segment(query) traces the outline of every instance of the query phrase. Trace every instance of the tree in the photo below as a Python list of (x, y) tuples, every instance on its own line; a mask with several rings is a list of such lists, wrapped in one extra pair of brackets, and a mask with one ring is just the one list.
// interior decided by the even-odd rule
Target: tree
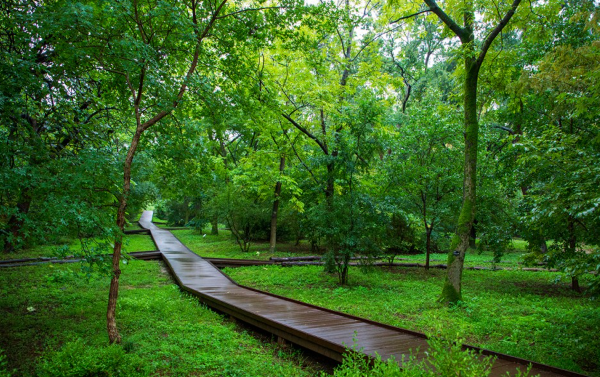
[(598, 269), (597, 261), (600, 238), (598, 231), (598, 210), (600, 194), (598, 190), (598, 177), (600, 173), (597, 162), (600, 154), (597, 141), (600, 136), (600, 123), (598, 102), (593, 100), (600, 95), (596, 84), (600, 76), (600, 49), (595, 41), (576, 48), (569, 46), (559, 46), (545, 56), (537, 71), (525, 76), (522, 80), (529, 95), (526, 101), (536, 108), (539, 115), (535, 120), (535, 127), (528, 127), (528, 132), (513, 145), (518, 154), (517, 167), (521, 185), (528, 188), (528, 194), (524, 197), (522, 207), (522, 219), (527, 237), (533, 245), (537, 237), (541, 236), (554, 241), (545, 254), (540, 255), (539, 250), (534, 250), (534, 255), (546, 261), (551, 266), (562, 268), (571, 279), (573, 290), (580, 291), (578, 276)]
[[(441, 301), (453, 304), (461, 299), (462, 274), (465, 254), (469, 246), (469, 241), (476, 210), (477, 166), (478, 142), (479, 125), (478, 120), (477, 94), (479, 73), (488, 51), (496, 38), (508, 24), (522, 0), (514, 0), (504, 11), (504, 16), (487, 32), (479, 34), (485, 36), (478, 47), (476, 39), (475, 27), (476, 19), (476, 9), (480, 9), (472, 0), (457, 8), (455, 16), (442, 10), (435, 0), (423, 0), (427, 8), (419, 11), (405, 18), (428, 12), (434, 13), (439, 19), (460, 41), (462, 48), (461, 55), (464, 65), (463, 100), (465, 145), (464, 154), (465, 158), (464, 162), (463, 201), (454, 238), (448, 256), (447, 276), (442, 290)], [(463, 18), (462, 26), (455, 21), (456, 15)], [(490, 14), (486, 13), (486, 17), (495, 17), (495, 11)], [(481, 26), (487, 29), (490, 23), (486, 22)]]
[[(204, 42), (215, 35), (215, 29), (227, 40), (247, 39), (248, 31), (261, 21), (246, 14), (247, 9), (227, 5), (227, 0), (213, 2), (192, 0), (188, 3), (175, 3), (134, 1), (130, 3), (110, 2), (110, 6), (94, 8), (95, 4), (84, 6), (76, 5), (74, 10), (83, 15), (73, 27), (87, 26), (94, 33), (82, 34), (81, 46), (95, 59), (98, 70), (112, 74), (112, 79), (115, 86), (114, 99), (130, 115), (134, 130), (123, 166), (123, 182), (117, 214), (117, 226), (122, 231), (125, 223), (125, 216), (131, 185), (132, 164), (143, 133), (171, 114), (181, 103), (189, 85), (193, 83), (200, 59), (216, 53), (215, 49)], [(122, 233), (115, 238), (112, 263), (113, 273), (110, 287), (107, 314), (107, 327), (110, 343), (120, 342), (115, 316), (120, 270), (119, 266), (122, 246)], [(239, 24), (232, 15), (239, 16), (243, 21)]]
[(450, 106), (437, 105), (434, 109), (430, 105), (427, 97), (422, 104), (416, 104), (409, 110), (393, 136), (391, 152), (385, 159), (389, 170), (384, 174), (388, 191), (399, 203), (398, 207), (421, 222), (424, 233), (426, 261), (425, 268), (429, 268), (430, 254), (432, 250), (432, 242), (438, 240), (434, 232), (442, 229), (455, 220), (453, 215), (456, 211), (460, 179), (460, 153), (461, 141), (457, 140), (456, 123), (456, 111)]
[(80, 51), (70, 48), (78, 36), (69, 29), (73, 21), (72, 15), (63, 13), (60, 2), (52, 2), (42, 5), (33, 1), (10, 1), (3, 4), (0, 10), (1, 23), (0, 42), (0, 72), (5, 79), (0, 83), (0, 135), (3, 141), (0, 147), (1, 203), (0, 217), (2, 224), (1, 239), (4, 252), (13, 252), (32, 242), (52, 241), (58, 236), (57, 229), (64, 234), (77, 235), (83, 227), (87, 235), (94, 227), (107, 235), (112, 232), (106, 221), (114, 200), (112, 189), (115, 177), (112, 170), (120, 152), (113, 146), (120, 127), (109, 127), (107, 120), (115, 110), (102, 99), (108, 87), (101, 81), (89, 62), (80, 62)]

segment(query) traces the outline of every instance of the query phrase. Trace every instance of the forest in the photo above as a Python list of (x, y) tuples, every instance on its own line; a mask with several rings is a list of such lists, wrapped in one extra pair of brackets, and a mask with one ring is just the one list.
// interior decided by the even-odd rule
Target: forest
[(600, 162), (600, 4), (594, 0), (116, 0), (4, 0), (0, 10), (0, 261), (36, 261), (31, 266), (0, 268), (0, 376), (169, 375), (366, 375), (444, 376), (446, 366), (464, 376), (490, 375), (452, 345), (432, 342), (433, 371), (421, 365), (400, 369), (380, 360), (369, 366), (351, 356), (333, 370), (322, 366), (296, 349), (270, 342), (211, 310), (177, 287), (164, 262), (131, 260), (130, 252), (158, 250), (156, 243), (137, 223), (143, 210), (153, 210), (156, 226), (169, 229), (188, 248), (202, 257), (268, 261), (287, 257), (290, 265), (225, 268), (225, 273), (246, 286), (451, 341), (470, 344), (590, 376), (600, 376)]

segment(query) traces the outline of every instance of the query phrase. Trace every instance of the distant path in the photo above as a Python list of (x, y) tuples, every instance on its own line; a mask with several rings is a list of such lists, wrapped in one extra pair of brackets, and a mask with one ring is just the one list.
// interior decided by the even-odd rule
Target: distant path
[[(373, 355), (377, 352), (384, 360), (392, 356), (401, 361), (403, 355), (409, 355), (411, 350), (419, 349), (415, 356), (419, 359), (423, 358), (428, 347), (425, 334), (383, 324), (304, 303), (239, 285), (232, 280), (212, 264), (194, 253), (179, 241), (170, 231), (159, 228), (152, 223), (153, 211), (144, 211), (139, 223), (142, 227), (150, 230), (152, 237), (178, 284), (185, 290), (196, 296), (207, 305), (240, 320), (272, 333), (278, 337), (312, 350), (337, 361), (341, 361), (346, 348), (353, 346), (353, 338), (356, 338), (357, 348), (367, 355)], [(502, 376), (509, 372), (513, 374), (518, 369), (525, 370), (530, 361), (484, 350), (483, 354), (496, 356), (497, 360), (493, 366), (491, 376)], [(532, 363), (531, 375), (550, 377), (583, 375), (536, 363)], [(479, 350), (479, 348), (466, 346), (468, 348)]]

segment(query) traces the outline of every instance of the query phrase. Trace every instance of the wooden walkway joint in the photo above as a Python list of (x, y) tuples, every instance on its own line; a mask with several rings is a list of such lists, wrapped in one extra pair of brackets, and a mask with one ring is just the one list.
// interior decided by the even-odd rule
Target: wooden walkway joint
[[(417, 358), (423, 358), (428, 347), (427, 338), (424, 334), (384, 324), (318, 307), (237, 284), (211, 263), (192, 252), (169, 231), (158, 227), (152, 223), (153, 212), (145, 210), (139, 222), (142, 227), (149, 230), (168, 267), (181, 288), (197, 297), (208, 306), (273, 334), (280, 339), (302, 346), (337, 361), (341, 361), (346, 350), (356, 342), (357, 349), (361, 349), (364, 354), (372, 356), (377, 352), (384, 360), (392, 356), (401, 361), (403, 355), (409, 355), (412, 349)], [(485, 355), (492, 355), (498, 357), (492, 368), (491, 376), (505, 376), (508, 371), (512, 376), (518, 369), (525, 371), (530, 363), (532, 364), (531, 376), (538, 374), (543, 377), (580, 376), (584, 375), (510, 356), (470, 346), (464, 347), (479, 350)]]

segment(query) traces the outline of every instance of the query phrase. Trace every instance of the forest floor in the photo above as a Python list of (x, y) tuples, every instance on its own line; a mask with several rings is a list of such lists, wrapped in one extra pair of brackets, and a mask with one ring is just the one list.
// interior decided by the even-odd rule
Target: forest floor
[[(212, 376), (313, 376), (317, 374), (313, 364), (292, 348), (280, 348), (268, 338), (257, 338), (230, 320), (208, 309), (195, 298), (181, 291), (171, 278), (162, 262), (133, 260), (123, 265), (117, 313), (118, 323), (123, 340), (122, 346), (108, 346), (106, 331), (106, 306), (109, 282), (108, 276), (94, 272), (87, 276), (79, 271), (84, 262), (65, 265), (49, 264), (0, 270), (0, 376), (72, 376), (95, 375), (132, 376), (164, 375), (183, 376), (195, 375)], [(127, 236), (129, 251), (156, 249), (149, 236)], [(52, 256), (54, 247), (40, 246), (25, 252), (28, 256)]]
[[(516, 269), (511, 271), (464, 271), (464, 301), (454, 307), (449, 308), (437, 302), (445, 274), (445, 270), (414, 268), (391, 267), (351, 268), (348, 286), (339, 286), (337, 275), (325, 273), (320, 266), (283, 267), (275, 265), (224, 269), (238, 283), (313, 304), (393, 325), (470, 344), (593, 376), (600, 376), (600, 300), (589, 295), (576, 293), (570, 289), (570, 280), (560, 273), (519, 271), (521, 256), (525, 253), (526, 243), (518, 239), (513, 241), (513, 249), (504, 255), (500, 263), (492, 264), (493, 252), (469, 251), (465, 262), (465, 266), (508, 267)], [(270, 254), (268, 243), (253, 243), (249, 253), (242, 253), (227, 231), (220, 231), (219, 237), (190, 230), (179, 230), (172, 232), (192, 250), (202, 256), (220, 258), (267, 259), (273, 256), (278, 257), (315, 255), (304, 241), (299, 247), (289, 243), (278, 244), (278, 251)], [(424, 255), (400, 255), (395, 261), (424, 263)], [(432, 254), (431, 263), (445, 263), (446, 254)], [(581, 277), (582, 286), (588, 285), (589, 277)]]
[[(218, 235), (211, 235), (207, 228), (203, 233), (192, 229), (174, 230), (171, 232), (183, 243), (194, 252), (201, 256), (211, 258), (222, 258), (245, 259), (267, 260), (272, 257), (293, 257), (319, 255), (319, 253), (312, 250), (309, 242), (302, 239), (298, 245), (293, 242), (278, 242), (276, 252), (269, 252), (269, 242), (255, 242), (251, 244), (249, 252), (241, 252), (240, 248), (232, 238), (230, 231), (221, 229)], [(525, 252), (526, 244), (523, 240), (514, 239), (511, 249), (504, 255), (499, 263), (493, 263), (494, 254), (490, 251), (477, 252), (477, 251), (469, 252), (464, 265), (471, 267), (477, 266), (489, 268), (518, 268)], [(412, 255), (399, 255), (393, 260), (396, 262), (425, 264), (425, 254), (414, 254)], [(430, 264), (445, 264), (448, 256), (444, 253), (431, 253)]]
[[(118, 370), (117, 375), (223, 375), (223, 370), (232, 375), (317, 375), (314, 365), (292, 348), (283, 349), (267, 341), (257, 339), (225, 318), (214, 313), (176, 287), (160, 261), (132, 261), (123, 266), (118, 313), (119, 324), (124, 340), (122, 347), (107, 347), (105, 324), (106, 301), (109, 278), (94, 272), (87, 277), (79, 273), (83, 263), (63, 265), (49, 264), (0, 270), (0, 377), (3, 369), (16, 370), (12, 375), (41, 375), (56, 376), (81, 375), (84, 370)], [(444, 270), (394, 267), (351, 268), (348, 286), (339, 286), (336, 275), (324, 273), (321, 266), (284, 267), (273, 265), (225, 269), (226, 273), (239, 283), (313, 304), (405, 328), (460, 341), (504, 353), (600, 377), (600, 300), (585, 294), (577, 294), (569, 289), (569, 282), (561, 273), (516, 271), (464, 271), (464, 302), (450, 309), (437, 302), (444, 276)], [(226, 229), (217, 236), (191, 230), (178, 230), (173, 233), (192, 250), (205, 257), (252, 259), (308, 255), (314, 255), (308, 243), (280, 243), (275, 253), (268, 252), (268, 243), (253, 243), (250, 253), (242, 253)], [(128, 235), (124, 247), (129, 252), (157, 249), (149, 235)], [(52, 256), (61, 245), (36, 247), (3, 258)], [(515, 240), (515, 249), (505, 255), (500, 267), (517, 267), (525, 248), (523, 241)], [(491, 253), (471, 253), (467, 254), (466, 265), (493, 266)], [(424, 255), (402, 255), (400, 261), (424, 262)], [(445, 254), (432, 254), (432, 263), (445, 263)], [(67, 241), (71, 251), (79, 251), (79, 241)], [(588, 281), (585, 276), (581, 282), (584, 287)]]

